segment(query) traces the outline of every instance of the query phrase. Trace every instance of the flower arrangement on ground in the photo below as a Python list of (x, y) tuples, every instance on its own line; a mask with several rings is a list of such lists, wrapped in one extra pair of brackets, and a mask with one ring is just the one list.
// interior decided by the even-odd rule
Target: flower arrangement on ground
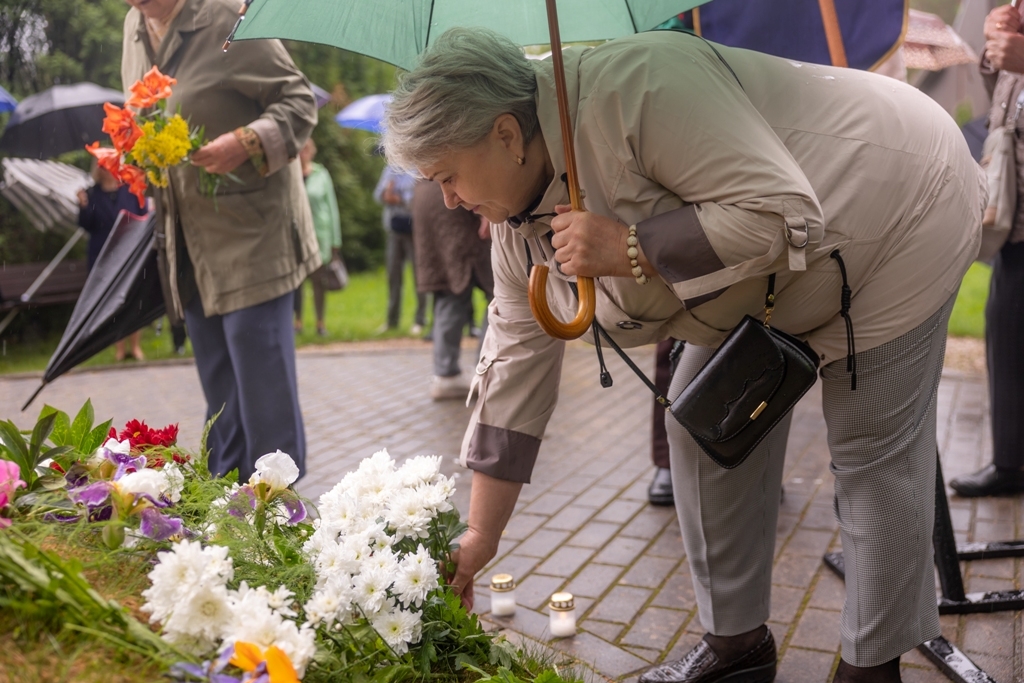
[[(101, 147), (98, 141), (86, 146), (101, 167), (108, 171), (123, 184), (144, 204), (146, 186), (167, 187), (169, 181), (168, 169), (188, 161), (189, 155), (205, 144), (203, 127), (191, 128), (180, 112), (168, 115), (166, 111), (166, 100), (172, 93), (172, 87), (177, 80), (164, 74), (155, 66), (130, 87), (131, 95), (123, 107), (110, 103), (104, 103), (105, 116), (102, 130), (110, 136), (114, 148)], [(213, 195), (221, 178), (200, 169), (200, 184), (206, 194)]]
[[(465, 527), (451, 502), (455, 482), (442, 473), (440, 456), (417, 456), (399, 464), (384, 450), (366, 459), (313, 506), (292, 490), (299, 470), (290, 456), (279, 451), (261, 456), (249, 481), (209, 474), (205, 446), (195, 455), (179, 448), (175, 424), (157, 430), (135, 419), (118, 432), (107, 423), (93, 427), (92, 407), (87, 404), (75, 419), (47, 405), (33, 431), (24, 434), (9, 422), (0, 422), (0, 512), (12, 519), (0, 533), (0, 603), (7, 591), (25, 591), (25, 598), (3, 604), (58, 606), (60, 620), (78, 632), (91, 633), (156, 661), (171, 679), (212, 683), (317, 683), (343, 679), (390, 682), (424, 677), (530, 683), (545, 667), (524, 664), (523, 656), (505, 639), (485, 632), (445, 583), (440, 568), (452, 566), (452, 553)], [(80, 577), (78, 566), (40, 548), (58, 538), (100, 554), (113, 568), (135, 561), (143, 584), (132, 597), (138, 619), (97, 593)], [(559, 676), (548, 671), (540, 683), (559, 683)]]

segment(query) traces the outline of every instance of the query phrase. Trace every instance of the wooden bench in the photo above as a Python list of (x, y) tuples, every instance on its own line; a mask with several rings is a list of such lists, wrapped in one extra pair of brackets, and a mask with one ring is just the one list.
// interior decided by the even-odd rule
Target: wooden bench
[(45, 262), (0, 265), (0, 313), (24, 306), (40, 306), (76, 302), (82, 290), (87, 277), (87, 265), (85, 261), (61, 261), (27, 302), (22, 302), (21, 297), (49, 264)]

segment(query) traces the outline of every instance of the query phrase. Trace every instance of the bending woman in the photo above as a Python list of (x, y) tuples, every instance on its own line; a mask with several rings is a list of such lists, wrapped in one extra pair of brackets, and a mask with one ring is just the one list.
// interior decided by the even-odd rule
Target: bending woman
[[(769, 274), (778, 275), (772, 325), (805, 339), (822, 358), (823, 407), (836, 482), (836, 507), (847, 565), (839, 681), (899, 681), (899, 655), (940, 634), (934, 591), (931, 542), (935, 465), (935, 403), (950, 309), (962, 275), (979, 249), (983, 178), (952, 118), (912, 87), (873, 74), (816, 66), (718, 46), (679, 32), (652, 32), (563, 52), (585, 212), (570, 211), (551, 61), (530, 63), (516, 46), (487, 31), (454, 29), (443, 36), (402, 81), (388, 110), (384, 143), (389, 161), (441, 183), (448, 206), (470, 208), (493, 222), (495, 292), (487, 335), (472, 390), (480, 394), (460, 457), (474, 471), (469, 522), (454, 582), (471, 606), (474, 576), (492, 558), (523, 483), (528, 483), (547, 422), (555, 407), (564, 343), (548, 337), (533, 319), (526, 297), (530, 262), (550, 265), (549, 300), (556, 315), (567, 321), (578, 306), (569, 283), (578, 275), (597, 278), (597, 320), (624, 348), (655, 343), (670, 336), (688, 342), (672, 388), (676, 395), (745, 314), (760, 315)], [(727, 471), (715, 465), (669, 417), (670, 440), (678, 510), (705, 638), (688, 657), (647, 671), (642, 682), (734, 680), (772, 681), (775, 673), (776, 647), (767, 628), (776, 521), (789, 419), (783, 420), (741, 467)], [(840, 314), (842, 277), (835, 250), (845, 263), (856, 335), (856, 390), (847, 369), (847, 328)], [(633, 273), (626, 246), (631, 230), (638, 236), (640, 273)]]

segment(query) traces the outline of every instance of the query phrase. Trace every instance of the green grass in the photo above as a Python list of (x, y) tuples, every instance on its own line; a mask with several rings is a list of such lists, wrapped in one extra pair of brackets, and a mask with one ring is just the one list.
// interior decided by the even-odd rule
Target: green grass
[[(378, 335), (376, 331), (384, 324), (386, 318), (387, 296), (386, 276), (383, 269), (351, 275), (349, 285), (341, 292), (328, 292), (325, 318), (328, 335), (324, 337), (317, 336), (311, 286), (306, 282), (303, 331), (297, 338), (297, 346), (319, 345), (345, 341), (358, 341), (407, 337), (412, 326), (416, 303), (411, 269), (407, 268), (403, 291), (403, 305), (399, 328)], [(0, 341), (0, 374), (31, 371), (42, 371), (59, 342), (59, 336), (49, 339), (22, 344)], [(141, 344), (147, 360), (178, 358), (173, 349), (169, 330), (165, 324), (162, 334), (157, 335), (156, 325), (143, 329)], [(115, 364), (115, 351), (111, 346), (84, 363), (84, 367)], [(481, 292), (475, 290), (475, 311), (479, 321), (487, 303)], [(191, 356), (192, 350), (189, 342), (184, 356)]]
[[(327, 293), (326, 325), (328, 336), (316, 336), (311, 287), (306, 285), (303, 332), (296, 338), (299, 347), (337, 342), (406, 337), (412, 324), (415, 308), (415, 297), (411, 271), (407, 269), (403, 295), (402, 317), (399, 328), (379, 335), (375, 332), (385, 323), (387, 295), (385, 272), (381, 269), (370, 272), (353, 274), (345, 291)], [(987, 266), (975, 263), (965, 276), (949, 324), (950, 335), (957, 336), (984, 337), (984, 309), (991, 269)], [(43, 370), (60, 339), (56, 338), (22, 344), (0, 342), (0, 374)], [(157, 336), (155, 325), (143, 330), (142, 346), (147, 359), (177, 358), (172, 348), (169, 329)], [(114, 364), (114, 350), (111, 346), (82, 365), (87, 366)], [(479, 320), (485, 308), (485, 299), (478, 289), (475, 293), (475, 310)], [(191, 345), (186, 346), (186, 356), (191, 355)]]
[(954, 336), (961, 336), (982, 338), (984, 334), (984, 310), (987, 298), (991, 273), (991, 267), (980, 263), (974, 263), (963, 279), (949, 323), (949, 335)]

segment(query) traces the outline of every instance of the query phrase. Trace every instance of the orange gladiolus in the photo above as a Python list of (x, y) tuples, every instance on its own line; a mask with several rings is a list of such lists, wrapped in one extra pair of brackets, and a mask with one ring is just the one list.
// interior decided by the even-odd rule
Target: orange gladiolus
[(102, 130), (110, 136), (115, 148), (122, 152), (129, 152), (134, 146), (136, 142), (143, 134), (142, 130), (135, 121), (135, 116), (133, 112), (109, 103), (104, 103), (104, 109), (106, 116), (103, 123)]
[(235, 651), (230, 661), (231, 664), (247, 672), (253, 672), (261, 664), (266, 663), (266, 671), (269, 676), (270, 683), (299, 683), (299, 679), (294, 667), (286, 653), (273, 644), (264, 652), (257, 646), (249, 642), (237, 641), (235, 645)]
[(141, 206), (146, 206), (145, 192), (147, 187), (146, 175), (143, 170), (133, 165), (125, 164), (121, 166), (118, 178), (121, 183), (128, 185), (129, 191), (136, 196)]
[(144, 76), (130, 87), (131, 96), (127, 102), (126, 106), (142, 109), (154, 106), (160, 99), (165, 99), (171, 95), (171, 87), (177, 83), (176, 79), (162, 74), (157, 67), (153, 66)]
[(108, 171), (116, 178), (120, 177), (121, 171), (121, 154), (118, 150), (111, 148), (101, 147), (98, 141), (86, 146), (86, 150), (90, 152), (97, 160), (98, 165)]

